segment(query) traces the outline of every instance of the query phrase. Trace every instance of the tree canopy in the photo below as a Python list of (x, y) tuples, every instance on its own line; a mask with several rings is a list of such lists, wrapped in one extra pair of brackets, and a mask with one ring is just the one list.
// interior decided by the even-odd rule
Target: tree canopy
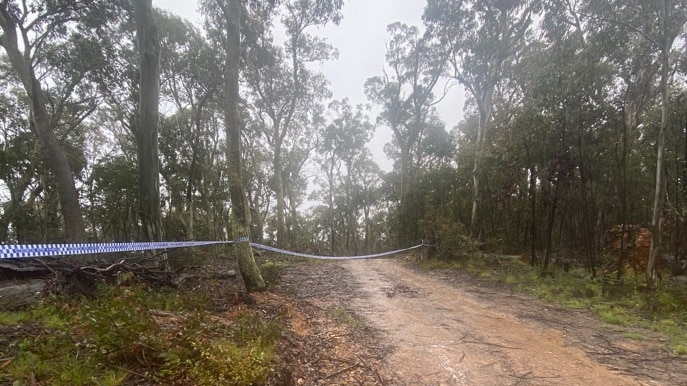
[[(608, 245), (609, 230), (620, 225), (624, 235), (644, 227), (652, 233), (651, 253), (645, 267), (648, 280), (655, 280), (659, 262), (687, 258), (687, 66), (684, 36), (687, 13), (685, 1), (497, 0), (427, 1), (421, 25), (389, 24), (384, 68), (363, 84), (368, 105), (334, 99), (319, 64), (337, 59), (337, 48), (318, 35), (318, 27), (342, 21), (342, 0), (202, 1), (203, 28), (152, 6), (150, 1), (1, 1), (0, 2), (0, 112), (0, 242), (33, 242), (228, 239), (240, 236), (304, 252), (328, 254), (369, 253), (426, 242), (435, 244), (440, 255), (455, 259), (469, 246), (505, 253), (524, 254), (543, 272), (560, 259), (572, 260), (594, 274), (611, 271), (621, 276), (632, 236), (616, 251)], [(446, 94), (461, 92), (467, 97), (461, 122), (443, 122), (435, 107)], [(394, 162), (390, 170), (381, 170), (372, 158), (371, 137), (381, 127), (392, 133), (383, 151)]]

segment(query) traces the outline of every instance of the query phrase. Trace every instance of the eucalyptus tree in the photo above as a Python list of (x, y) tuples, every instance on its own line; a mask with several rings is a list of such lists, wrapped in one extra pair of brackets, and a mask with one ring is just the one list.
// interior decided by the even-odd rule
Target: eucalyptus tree
[(205, 202), (205, 213), (210, 219), (206, 219), (207, 235), (215, 239), (223, 239), (230, 233), (231, 219), (229, 211), (231, 196), (228, 187), (226, 166), (227, 162), (226, 148), (227, 144), (223, 127), (223, 116), (222, 111), (214, 108), (208, 120), (208, 132), (213, 135), (205, 140), (209, 147), (204, 150), (203, 173), (203, 178), (199, 187), (199, 198)]
[(269, 214), (272, 209), (272, 190), (269, 183), (273, 174), (272, 169), (273, 162), (270, 154), (262, 138), (259, 134), (263, 128), (261, 122), (252, 115), (253, 110), (246, 109), (245, 114), (247, 125), (246, 135), (244, 136), (246, 147), (252, 150), (245, 153), (245, 162), (247, 190), (247, 194), (250, 206), (252, 216), (252, 221), (251, 240), (260, 243), (264, 242), (265, 225)]
[[(654, 104), (657, 89), (655, 81), (660, 67), (657, 56), (653, 54), (654, 46), (640, 34), (628, 34), (626, 30), (617, 28), (615, 24), (605, 22), (594, 16), (596, 3), (590, 2), (587, 9), (582, 9), (577, 12), (576, 17), (583, 20), (590, 30), (588, 39), (596, 42), (597, 47), (602, 48), (606, 60), (613, 65), (615, 81), (613, 83), (611, 101), (618, 111), (617, 126), (620, 133), (615, 149), (618, 176), (615, 180), (620, 204), (620, 211), (616, 221), (622, 225), (621, 235), (628, 231), (628, 225), (643, 222), (635, 213), (630, 213), (629, 194), (642, 191), (636, 187), (645, 185), (643, 181), (638, 181), (645, 174), (637, 170), (633, 173), (628, 172), (637, 161), (632, 160), (633, 154), (637, 154), (636, 145), (641, 135), (640, 128), (647, 110)], [(623, 237), (620, 241), (620, 250), (617, 265), (617, 280), (621, 278), (628, 248), (625, 243), (629, 240)]]
[[(127, 126), (123, 125), (121, 117), (108, 101), (109, 95), (105, 93), (102, 98), (106, 101), (100, 105), (91, 119), (89, 130), (85, 131), (85, 151), (87, 167), (84, 173), (85, 180), (83, 201), (85, 218), (89, 227), (89, 238), (96, 240), (121, 241), (140, 241), (142, 232), (140, 228), (139, 214), (139, 196), (136, 140)], [(97, 82), (107, 83), (104, 79)]]
[[(605, 119), (604, 130), (608, 130), (609, 140), (615, 146), (609, 146), (616, 164), (615, 169), (609, 173), (608, 186), (604, 187), (607, 191), (615, 191), (618, 197), (608, 197), (604, 198), (615, 207), (617, 202), (620, 207), (619, 213), (612, 208), (602, 215), (619, 223), (625, 229), (628, 223), (639, 223), (636, 212), (630, 213), (629, 194), (639, 192), (644, 173), (636, 166), (638, 160), (629, 160), (638, 153), (635, 147), (641, 134), (639, 128), (647, 109), (652, 105), (656, 94), (656, 78), (660, 65), (654, 47), (640, 34), (629, 34), (627, 29), (619, 27), (615, 11), (609, 13), (608, 2), (580, 1), (562, 1), (546, 1), (542, 29), (548, 40), (560, 46), (564, 44), (574, 48), (577, 55), (584, 58), (590, 68), (594, 62), (600, 71), (613, 71), (606, 79), (606, 88), (609, 92), (605, 99), (608, 114)], [(617, 278), (621, 278), (625, 252), (627, 248), (622, 244), (618, 261)], [(629, 189), (630, 180), (636, 181), (635, 188)], [(634, 174), (627, 171), (633, 168), (637, 171)], [(589, 236), (584, 241), (595, 239)], [(635, 202), (634, 207), (642, 207)]]
[[(227, 166), (226, 170), (231, 198), (233, 214), (232, 235), (236, 238), (243, 237), (248, 238), (250, 234), (251, 215), (243, 179), (243, 167), (241, 143), (242, 120), (239, 109), (239, 83), (241, 48), (241, 26), (242, 2), (238, 0), (205, 0), (202, 5), (207, 27), (212, 32), (217, 44), (221, 47), (224, 66), (222, 80), (223, 99), (222, 103), (227, 145)], [(233, 244), (234, 251), (244, 283), (248, 291), (263, 290), (266, 286), (254, 258), (250, 243), (246, 242), (238, 242)]]
[[(100, 61), (103, 55), (101, 50), (89, 51), (95, 48), (111, 14), (112, 3), (105, 1), (71, 1), (47, 2), (38, 1), (28, 2), (4, 1), (0, 3), (0, 27), (2, 31), (0, 42), (8, 58), (15, 76), (19, 79), (28, 98), (34, 131), (47, 166), (54, 175), (64, 224), (64, 233), (66, 241), (83, 241), (85, 237), (85, 227), (75, 183), (73, 170), (62, 142), (64, 133), (60, 134), (57, 125), (63, 117), (59, 116), (67, 105), (66, 101), (75, 92), (85, 92), (90, 83), (84, 81), (88, 75), (102, 68)], [(61, 90), (60, 102), (52, 100), (46, 91), (54, 84)], [(88, 113), (71, 122), (72, 126), (79, 124)], [(50, 59), (65, 59), (69, 63), (57, 63)], [(85, 98), (86, 104), (94, 103), (92, 98)], [(59, 107), (51, 112), (50, 105)], [(66, 70), (68, 64), (76, 66)], [(87, 108), (91, 113), (93, 108)]]
[(629, 34), (638, 36), (647, 41), (653, 48), (659, 59), (660, 70), (661, 120), (656, 145), (656, 161), (655, 188), (651, 221), (652, 229), (652, 240), (649, 258), (646, 270), (647, 279), (651, 285), (656, 278), (655, 264), (661, 252), (662, 236), (662, 223), (661, 219), (664, 208), (666, 183), (665, 176), (665, 143), (666, 133), (669, 121), (669, 109), (671, 82), (674, 70), (673, 59), (677, 53), (675, 46), (678, 42), (678, 37), (684, 33), (687, 16), (687, 4), (680, 0), (634, 1), (613, 1), (609, 0), (596, 4), (599, 16), (604, 21), (613, 25)]
[[(428, 126), (435, 106), (439, 101), (435, 96), (433, 91), (441, 76), (446, 59), (445, 53), (431, 34), (421, 34), (418, 28), (400, 23), (392, 23), (387, 28), (390, 38), (387, 48), (386, 61), (388, 66), (383, 75), (370, 78), (365, 82), (365, 92), (368, 99), (382, 108), (377, 122), (386, 125), (392, 132), (393, 151), (397, 151), (400, 165), (400, 180), (398, 188), (399, 207), (403, 209), (407, 203), (407, 194), (413, 182), (414, 175), (417, 171), (417, 162), (412, 161), (418, 157), (418, 147)], [(404, 243), (412, 242), (406, 233), (410, 226), (407, 221), (403, 221), (399, 226), (398, 238)]]
[[(609, 67), (585, 59), (583, 54), (579, 54), (579, 45), (568, 47), (558, 46), (532, 52), (531, 57), (520, 66), (525, 76), (523, 87), (524, 103), (516, 118), (514, 130), (504, 130), (504, 135), (511, 135), (520, 145), (527, 172), (522, 174), (522, 186), (529, 175), (529, 186), (533, 260), (536, 255), (534, 246), (538, 241), (545, 251), (542, 267), (542, 274), (547, 271), (554, 249), (561, 249), (561, 245), (555, 246), (553, 236), (558, 232), (557, 238), (568, 243), (562, 247), (582, 252), (586, 255), (585, 265), (591, 274), (595, 274), (597, 247), (594, 241), (598, 239), (601, 231), (599, 227), (610, 191), (607, 186), (613, 179), (611, 148), (608, 144), (616, 140), (613, 124), (608, 118), (614, 111), (608, 103), (607, 87), (612, 78)], [(538, 236), (537, 229), (543, 229)], [(537, 196), (540, 204), (536, 205)]]
[[(286, 170), (287, 159), (292, 159), (291, 165), (298, 166), (297, 155), (288, 153), (303, 153), (303, 149), (297, 149), (304, 139), (312, 138), (312, 133), (305, 133), (300, 129), (310, 127), (320, 110), (320, 106), (330, 95), (325, 80), (308, 67), (308, 63), (321, 62), (333, 58), (337, 52), (327, 43), (309, 32), (316, 27), (331, 22), (339, 22), (341, 2), (334, 1), (292, 0), (279, 2), (281, 6), (275, 9), (284, 12), (281, 21), (286, 33), (286, 41), (282, 47), (276, 44), (270, 27), (276, 12), (252, 12), (251, 26), (257, 24), (263, 27), (254, 29), (255, 35), (246, 47), (246, 65), (243, 78), (252, 94), (252, 106), (256, 111), (253, 116), (262, 123), (261, 129), (265, 142), (272, 152), (273, 186), (276, 198), (276, 239), (278, 245), (285, 246), (288, 239), (286, 219), (287, 205), (286, 200), (290, 191), (287, 186), (288, 176), (294, 170)], [(292, 212), (296, 203), (290, 202)]]
[[(539, 93), (546, 93), (560, 104), (558, 108), (547, 104), (548, 119), (552, 119), (553, 125), (564, 128), (566, 145), (556, 157), (558, 178), (552, 203), (549, 207), (545, 232), (546, 254), (543, 261), (542, 274), (547, 270), (553, 247), (551, 238), (554, 221), (559, 224), (559, 233), (567, 232), (565, 236), (569, 244), (581, 246), (586, 258), (586, 267), (594, 276), (598, 246), (595, 242), (599, 237), (607, 183), (612, 180), (613, 175), (608, 158), (608, 146), (598, 146), (615, 140), (612, 121), (607, 118), (614, 112), (607, 102), (609, 85), (613, 83), (612, 69), (605, 60), (598, 36), (591, 36), (586, 20), (579, 16), (573, 4), (566, 2), (555, 2), (565, 5), (565, 9), (546, 9), (543, 26), (543, 43), (548, 47), (543, 57), (544, 63), (549, 62), (551, 68), (542, 65), (543, 72), (548, 78), (548, 85), (544, 82), (539, 82)], [(575, 217), (574, 223), (564, 224), (564, 216)], [(560, 219), (555, 220), (551, 217), (556, 208), (557, 204)], [(572, 214), (567, 214), (571, 207), (577, 208)], [(531, 72), (526, 66), (523, 71)]]
[(487, 146), (485, 141), (492, 114), (494, 89), (501, 78), (503, 65), (521, 50), (526, 43), (526, 34), (530, 26), (532, 17), (538, 6), (538, 1), (507, 1), (476, 0), (456, 2), (448, 0), (428, 0), (423, 16), (424, 21), (430, 33), (451, 49), (447, 74), (461, 83), (474, 98), (479, 112), (477, 131), (475, 142), (476, 148), (472, 170), (473, 195), (471, 217), (471, 237), (479, 237), (480, 231), (479, 209), (481, 197), (482, 162)]
[[(137, 145), (139, 185), (139, 214), (142, 225), (145, 241), (162, 241), (163, 235), (160, 198), (159, 163), (158, 130), (160, 95), (160, 40), (158, 28), (154, 18), (152, 0), (134, 0), (134, 10), (133, 14), (136, 27), (136, 39), (139, 57), (139, 97), (136, 124), (133, 128)], [(167, 270), (169, 267), (166, 254), (160, 254), (159, 258)]]
[(87, 181), (89, 188), (87, 195), (90, 206), (88, 211), (92, 224), (92, 237), (96, 240), (110, 240), (127, 241), (137, 239), (139, 230), (137, 226), (138, 220), (138, 204), (139, 196), (137, 164), (122, 154), (111, 154), (106, 159), (102, 159), (93, 165)]
[(286, 220), (287, 238), (292, 246), (296, 248), (302, 246), (304, 241), (309, 238), (303, 234), (303, 216), (300, 209), (304, 203), (309, 181), (306, 171), (313, 155), (321, 141), (321, 131), (324, 126), (323, 119), (316, 112), (314, 121), (310, 119), (298, 120), (297, 129), (292, 134), (293, 138), (287, 144), (288, 151), (285, 155), (283, 162), (283, 179), (286, 202)]
[[(318, 152), (320, 156), (320, 167), (324, 177), (321, 183), (321, 191), (318, 195), (326, 198), (325, 203), (329, 214), (325, 219), (329, 228), (329, 248), (331, 253), (358, 253), (359, 244), (358, 240), (360, 211), (365, 207), (366, 193), (366, 187), (370, 182), (365, 180), (368, 176), (366, 171), (371, 160), (371, 153), (366, 146), (372, 135), (373, 127), (368, 118), (362, 105), (352, 107), (347, 98), (340, 101), (333, 101), (329, 107), (334, 115), (333, 121), (325, 128), (322, 144)], [(369, 207), (364, 221), (369, 222)], [(340, 246), (338, 238), (339, 234), (344, 239)]]
[[(163, 101), (171, 102), (176, 111), (171, 116), (164, 119), (162, 128), (169, 136), (161, 135), (160, 142), (162, 157), (162, 174), (165, 178), (171, 198), (174, 215), (183, 225), (186, 239), (195, 239), (195, 223), (197, 219), (196, 213), (198, 209), (205, 209), (206, 215), (198, 219), (210, 221), (211, 205), (215, 204), (207, 197), (200, 201), (198, 195), (214, 164), (219, 145), (218, 131), (211, 123), (213, 109), (217, 109), (216, 101), (220, 93), (219, 82), (220, 69), (217, 56), (199, 30), (190, 23), (178, 17), (164, 13), (158, 13), (158, 24), (161, 31), (161, 89)], [(206, 203), (204, 208), (196, 208), (197, 201)]]
[[(454, 141), (446, 131), (443, 123), (435, 111), (430, 110), (425, 125), (421, 139), (411, 153), (412, 183), (407, 186), (404, 198), (404, 205), (392, 213), (393, 217), (398, 223), (398, 228), (393, 230), (407, 239), (418, 241), (422, 240), (432, 243), (437, 241), (436, 233), (437, 225), (442, 222), (442, 218), (449, 218), (442, 208), (446, 208), (443, 193), (447, 191), (446, 187), (455, 179), (454, 170), (455, 146)], [(451, 220), (458, 222), (455, 218)]]
[[(2, 94), (0, 100), (0, 176), (7, 199), (2, 202), (2, 214), (0, 218), (0, 242), (9, 242), (11, 237), (22, 243), (36, 241), (28, 237), (31, 232), (25, 226), (31, 223), (25, 219), (32, 216), (35, 202), (42, 189), (37, 181), (37, 173), (36, 169), (40, 167), (39, 151), (35, 137), (31, 132), (30, 125), (30, 114), (27, 106), (18, 98), (16, 88), (22, 86), (13, 84), (10, 78), (6, 78), (2, 83)], [(10, 224), (14, 230), (14, 235), (10, 235)]]
[(389, 210), (381, 192), (381, 169), (371, 158), (366, 157), (356, 162), (350, 178), (353, 182), (351, 190), (353, 197), (346, 195), (345, 181), (340, 181), (338, 166), (342, 164), (332, 160), (329, 154), (319, 160), (319, 167), (324, 170), (317, 181), (320, 188), (312, 191), (311, 198), (321, 204), (316, 205), (308, 218), (314, 238), (312, 242), (316, 245), (318, 250), (327, 250), (329, 254), (342, 253), (351, 254), (370, 253), (393, 246), (389, 241), (389, 231), (386, 214)]
[[(381, 245), (377, 241), (382, 239), (383, 235), (379, 229), (381, 225), (374, 220), (379, 218), (380, 212), (385, 212), (385, 210), (380, 202), (382, 197), (379, 192), (381, 184), (381, 170), (378, 164), (374, 162), (370, 157), (359, 162), (354, 169), (354, 180), (358, 182), (358, 187), (360, 196), (359, 202), (362, 212), (362, 216), (364, 235), (362, 247), (364, 253), (371, 253), (375, 251), (375, 247), (386, 247)], [(386, 219), (381, 221), (385, 223)]]
[[(669, 118), (669, 128), (666, 140), (666, 175), (667, 180), (666, 197), (666, 206), (668, 210), (665, 214), (664, 234), (666, 238), (664, 242), (666, 254), (669, 250), (675, 262), (683, 265), (687, 257), (687, 139), (687, 91), (684, 86), (677, 85), (671, 97), (671, 106), (675, 106), (671, 111)], [(674, 271), (673, 274), (679, 273)]]

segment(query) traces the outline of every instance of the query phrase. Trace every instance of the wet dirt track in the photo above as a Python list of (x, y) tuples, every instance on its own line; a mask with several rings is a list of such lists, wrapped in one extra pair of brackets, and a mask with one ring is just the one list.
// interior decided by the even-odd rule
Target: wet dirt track
[(397, 374), (399, 384), (455, 385), (638, 385), (643, 384), (629, 377), (618, 375), (591, 360), (580, 349), (566, 346), (561, 331), (526, 325), (490, 304), (482, 304), (470, 294), (403, 267), (392, 260), (373, 260), (353, 260), (342, 263), (361, 284), (361, 289), (366, 295), (355, 303), (355, 309), (388, 334), (396, 350), (388, 359), (388, 364)]
[(355, 384), (420, 385), (687, 385), (687, 366), (684, 359), (666, 352), (659, 343), (633, 341), (624, 337), (625, 329), (604, 325), (588, 312), (572, 311), (499, 289), (485, 288), (464, 280), (467, 275), (454, 272), (424, 273), (408, 267), (398, 259), (374, 259), (299, 266), (286, 275), (300, 303), (314, 304), (319, 309), (346, 308), (378, 332), (375, 338), (378, 345), (385, 348), (383, 357), (375, 363), (377, 374)]

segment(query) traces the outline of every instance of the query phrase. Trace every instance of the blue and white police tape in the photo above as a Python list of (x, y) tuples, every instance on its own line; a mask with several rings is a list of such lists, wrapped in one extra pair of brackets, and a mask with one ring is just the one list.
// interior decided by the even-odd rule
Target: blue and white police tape
[[(231, 244), (239, 242), (249, 242), (248, 237), (242, 237), (232, 241), (196, 241), (174, 242), (150, 242), (116, 243), (52, 244), (18, 244), (0, 245), (0, 259), (38, 257), (48, 257), (95, 254), (128, 252), (152, 250), (162, 250), (223, 244)], [(294, 252), (255, 243), (249, 243), (253, 248), (300, 257), (335, 260), (376, 258), (413, 250), (427, 245), (421, 244), (409, 248), (374, 254), (357, 256), (323, 256)]]
[[(151, 242), (117, 243), (57, 244), (30, 244), (0, 245), (0, 258), (52, 257), (59, 256), (113, 253), (152, 250), (160, 250), (202, 246), (218, 244), (228, 244), (236, 242), (234, 241), (188, 241), (184, 242)], [(248, 241), (246, 239), (236, 241)]]
[(308, 254), (293, 252), (260, 244), (254, 243), (250, 243), (253, 248), (294, 256), (317, 259), (341, 260), (352, 259), (365, 259), (382, 257), (395, 254), (412, 250), (426, 246), (425, 243), (408, 248), (375, 254), (355, 256), (325, 256)]

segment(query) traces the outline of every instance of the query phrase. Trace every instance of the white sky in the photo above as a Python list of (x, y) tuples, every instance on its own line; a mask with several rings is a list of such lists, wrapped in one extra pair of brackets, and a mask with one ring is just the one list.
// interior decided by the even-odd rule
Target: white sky
[[(425, 0), (347, 0), (342, 10), (344, 18), (338, 26), (331, 24), (311, 32), (327, 39), (339, 52), (339, 58), (322, 64), (319, 68), (329, 80), (334, 99), (348, 98), (352, 104), (367, 103), (363, 88), (365, 82), (368, 78), (382, 74), (385, 62), (387, 34), (386, 25), (399, 21), (422, 28), (421, 16), (425, 5)], [(461, 120), (464, 103), (464, 95), (461, 87), (454, 87), (437, 107), (439, 113), (449, 130)], [(154, 5), (179, 15), (200, 26), (200, 15), (196, 12), (197, 4), (196, 0), (153, 0)], [(390, 142), (390, 131), (385, 128), (378, 128), (369, 146), (373, 153), (374, 159), (384, 170), (390, 170), (392, 165), (382, 151), (384, 144)], [(439, 84), (435, 94), (441, 94), (444, 84)], [(370, 115), (373, 124), (377, 113), (374, 109)]]

